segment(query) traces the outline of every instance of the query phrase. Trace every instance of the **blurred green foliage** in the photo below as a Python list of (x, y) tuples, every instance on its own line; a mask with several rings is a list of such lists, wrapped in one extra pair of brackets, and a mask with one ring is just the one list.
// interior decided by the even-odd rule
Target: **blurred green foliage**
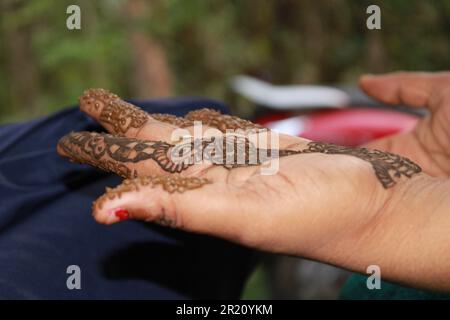
[(263, 267), (259, 265), (254, 271), (247, 281), (246, 285), (243, 291), (241, 298), (243, 300), (257, 300), (270, 299), (271, 297), (268, 282), (267, 275)]
[[(275, 83), (323, 83), (352, 82), (362, 73), (370, 72), (377, 73), (395, 70), (443, 70), (450, 66), (450, 57), (448, 37), (450, 29), (450, 0), (403, 0), (381, 1), (319, 0), (156, 0), (142, 2), (145, 14), (130, 16), (124, 13), (124, 6), (136, 0), (2, 0), (0, 7), (0, 123), (33, 117), (74, 103), (85, 88), (104, 87), (125, 96), (136, 95), (136, 82), (133, 65), (139, 65), (130, 40), (132, 32), (140, 32), (159, 46), (167, 58), (167, 68), (173, 80), (168, 84), (171, 95), (205, 95), (224, 100), (227, 80), (235, 74), (250, 74)], [(82, 30), (71, 30), (66, 29), (66, 7), (71, 4), (78, 4), (81, 8)], [(366, 25), (366, 9), (371, 3), (381, 6), (382, 30), (367, 30)]]

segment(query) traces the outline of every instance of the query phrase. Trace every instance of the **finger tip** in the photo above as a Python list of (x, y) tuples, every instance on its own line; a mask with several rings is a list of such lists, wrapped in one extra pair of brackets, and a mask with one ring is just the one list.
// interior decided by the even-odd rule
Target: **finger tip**
[(81, 111), (87, 114), (92, 117), (97, 118), (104, 106), (107, 102), (117, 98), (117, 96), (109, 91), (105, 89), (101, 88), (93, 88), (85, 91), (79, 98), (79, 107)]
[(63, 157), (67, 157), (68, 156), (63, 147), (64, 143), (65, 144), (68, 137), (68, 135), (64, 135), (66, 136), (61, 137), (58, 142), (56, 146), (56, 150), (57, 154)]
[(122, 222), (130, 219), (131, 217), (129, 210), (123, 205), (117, 206), (112, 206), (107, 204), (102, 206), (95, 203), (93, 207), (93, 211), (92, 213), (94, 218), (97, 222), (101, 224), (110, 225), (118, 222)]
[(363, 85), (369, 82), (373, 81), (377, 79), (377, 76), (373, 74), (368, 73), (363, 75), (359, 78), (359, 83)]
[(362, 76), (361, 76), (359, 80), (359, 86), (363, 91), (369, 95), (378, 99), (382, 98), (379, 96), (384, 93), (386, 89), (390, 89), (387, 85), (386, 79), (381, 76), (370, 74), (366, 74)]
[(95, 220), (99, 223), (108, 225), (119, 222), (125, 221), (130, 219), (141, 220), (151, 220), (155, 216), (154, 212), (159, 212), (160, 208), (159, 203), (156, 199), (158, 196), (159, 192), (153, 192), (150, 194), (141, 189), (140, 190), (123, 188), (123, 184), (115, 188), (106, 188), (106, 192), (93, 203), (92, 210), (92, 214)]
[(66, 157), (66, 154), (60, 145), (59, 143), (56, 148), (56, 151), (59, 156)]
[(136, 202), (139, 202), (137, 198), (131, 194), (119, 194), (114, 195), (114, 189), (110, 188), (106, 188), (106, 193), (101, 196), (93, 203), (92, 208), (92, 214), (95, 220), (99, 223), (108, 225), (127, 220), (133, 218), (131, 213), (135, 210)]

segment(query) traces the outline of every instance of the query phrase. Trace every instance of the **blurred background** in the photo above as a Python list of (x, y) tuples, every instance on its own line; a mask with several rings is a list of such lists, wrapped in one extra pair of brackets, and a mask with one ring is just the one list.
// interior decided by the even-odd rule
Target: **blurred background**
[[(227, 79), (238, 74), (251, 75), (276, 84), (307, 83), (353, 83), (361, 73), (378, 73), (393, 70), (446, 70), (450, 64), (448, 33), (450, 29), (450, 0), (436, 0), (353, 1), (345, 0), (213, 0), (106, 0), (102, 1), (76, 0), (1, 0), (0, 5), (0, 121), (4, 123), (38, 116), (75, 103), (84, 89), (91, 87), (105, 87), (125, 97), (156, 97), (178, 95), (201, 95), (227, 100)], [(380, 6), (382, 14), (382, 30), (368, 30), (366, 26), (366, 7), (374, 3)], [(66, 7), (75, 3), (81, 7), (81, 30), (67, 30), (66, 25)]]
[[(444, 70), (450, 67), (450, 0), (347, 1), (343, 0), (150, 0), (108, 0), (100, 1), (78, 0), (0, 0), (0, 123), (21, 121), (43, 115), (76, 103), (78, 97), (87, 87), (105, 87), (124, 97), (145, 98), (192, 95), (212, 97), (230, 104), (236, 114), (252, 116), (255, 107), (243, 100), (237, 99), (230, 90), (229, 80), (236, 75), (248, 75), (277, 85), (306, 84), (354, 85), (362, 73), (380, 73), (398, 70)], [(348, 273), (326, 266), (287, 257), (265, 256), (263, 264), (250, 279), (243, 298), (334, 298)], [(66, 7), (75, 3), (81, 7), (81, 30), (67, 30), (66, 25)], [(366, 7), (375, 3), (381, 7), (381, 30), (368, 30), (366, 26)]]

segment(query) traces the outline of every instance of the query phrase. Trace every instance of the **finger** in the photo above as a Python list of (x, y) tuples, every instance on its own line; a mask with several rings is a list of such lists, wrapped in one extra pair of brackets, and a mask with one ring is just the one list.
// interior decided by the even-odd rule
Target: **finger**
[(191, 111), (183, 117), (178, 117), (168, 114), (152, 113), (151, 117), (156, 120), (174, 125), (182, 128), (186, 128), (194, 126), (194, 122), (200, 122), (204, 125), (210, 127), (215, 128), (224, 133), (228, 130), (241, 130), (245, 131), (250, 130), (258, 130), (267, 129), (260, 125), (244, 119), (234, 116), (223, 114), (219, 111), (208, 108), (204, 108)]
[(57, 152), (62, 156), (83, 164), (88, 164), (108, 172), (112, 172), (126, 178), (155, 174), (183, 173), (188, 175), (194, 173), (200, 173), (210, 167), (212, 163), (204, 162), (193, 163), (192, 159), (193, 155), (193, 150), (187, 150), (186, 152), (188, 159), (181, 157), (175, 160), (172, 152), (176, 146), (162, 141), (140, 140), (131, 138), (114, 136), (102, 133), (86, 132), (69, 133), (59, 140), (57, 148)]
[(229, 115), (225, 115), (216, 110), (205, 108), (202, 109), (196, 110), (190, 112), (186, 114), (185, 119), (192, 122), (197, 121), (201, 121), (204, 125), (215, 128), (222, 132), (226, 132), (228, 130), (261, 130), (265, 128), (258, 124), (256, 124), (248, 120), (242, 119), (238, 117)]
[[(116, 135), (123, 135), (132, 138), (158, 140), (172, 142), (172, 136), (176, 129), (183, 128), (187, 134), (193, 135), (195, 132), (194, 125), (196, 121), (202, 123), (202, 133), (212, 128), (216, 129), (224, 133), (229, 130), (244, 132), (251, 134), (268, 130), (259, 125), (235, 116), (221, 114), (220, 112), (212, 109), (205, 108), (189, 112), (184, 118), (168, 114), (149, 114), (136, 106), (124, 101), (116, 95), (104, 89), (88, 89), (80, 98), (80, 109), (99, 122), (107, 131)], [(282, 146), (292, 144), (300, 139), (297, 137), (289, 137), (285, 135), (280, 135), (280, 139)]]
[[(223, 114), (216, 110), (205, 108), (189, 112), (185, 117), (186, 121), (191, 121), (194, 125), (197, 121), (207, 128), (212, 128), (216, 129), (223, 133), (232, 132), (243, 134), (250, 137), (252, 136), (258, 140), (267, 141), (267, 147), (271, 146), (282, 149), (289, 148), (294, 145), (304, 145), (309, 141), (302, 138), (284, 134), (280, 134), (253, 122), (235, 116)], [(191, 127), (187, 127), (187, 129), (191, 129)]]
[[(165, 115), (161, 117), (157, 113), (156, 118), (150, 116), (148, 113), (136, 106), (123, 100), (118, 96), (104, 89), (89, 89), (79, 98), (80, 109), (101, 124), (107, 131), (116, 135), (120, 135), (135, 138), (160, 140), (169, 142), (172, 132), (181, 126), (190, 125), (184, 119), (169, 115)], [(158, 121), (158, 115), (160, 120), (166, 121)]]
[[(253, 122), (235, 116), (223, 114), (216, 110), (205, 108), (189, 112), (184, 118), (193, 124), (197, 121), (202, 123), (207, 128), (213, 128), (218, 130), (223, 133), (229, 132), (233, 132), (256, 137), (264, 139), (268, 145), (272, 145), (276, 148), (280, 148), (282, 149), (289, 148), (294, 145), (298, 146), (307, 144), (308, 140), (298, 137), (282, 134), (280, 134)], [(191, 126), (186, 128), (191, 129)]]
[(121, 134), (133, 137), (139, 137), (139, 131), (142, 132), (142, 128), (149, 126), (153, 126), (159, 122), (166, 123), (178, 127), (185, 128), (193, 126), (195, 121), (201, 121), (204, 125), (216, 128), (223, 132), (229, 129), (240, 129), (244, 130), (261, 128), (263, 127), (246, 120), (233, 116), (220, 114), (220, 112), (212, 109), (205, 108), (189, 112), (184, 118), (168, 114), (163, 114), (157, 113), (153, 114), (149, 114), (138, 107), (121, 99), (120, 97), (104, 89), (88, 89), (79, 99), (80, 105), (80, 109), (98, 121), (110, 132), (116, 134)]
[(399, 72), (379, 76), (371, 75), (366, 75), (361, 77), (359, 82), (362, 89), (370, 96), (385, 103), (394, 104), (402, 104), (413, 107), (423, 107), (430, 106), (429, 102), (435, 92), (437, 87), (441, 87), (444, 83), (447, 87), (450, 83), (450, 76), (448, 72), (438, 73), (414, 72)]
[(174, 126), (182, 128), (191, 127), (194, 125), (193, 122), (182, 117), (178, 117), (174, 115), (168, 114), (156, 113), (152, 113), (151, 116), (154, 119), (161, 122), (173, 125)]
[[(121, 99), (120, 97), (104, 89), (88, 89), (79, 99), (81, 110), (97, 120), (111, 132), (117, 134), (126, 134), (129, 130), (141, 128), (152, 119), (179, 127), (184, 128), (192, 126), (194, 121), (201, 121), (204, 125), (216, 128), (223, 132), (229, 129), (240, 129), (244, 130), (253, 129), (262, 129), (262, 126), (234, 116), (221, 114), (219, 111), (207, 108), (191, 111), (184, 117), (177, 117), (173, 115), (156, 113), (150, 115), (138, 107)], [(129, 134), (133, 133), (132, 130)]]
[[(224, 135), (223, 139), (215, 137), (195, 140), (189, 139), (176, 144), (171, 144), (163, 141), (143, 140), (131, 138), (114, 136), (109, 134), (90, 132), (78, 132), (66, 135), (58, 141), (57, 152), (62, 156), (83, 164), (88, 164), (108, 172), (113, 172), (123, 177), (134, 177), (147, 175), (181, 173), (185, 175), (204, 174), (208, 171), (212, 174), (224, 176), (223, 170), (227, 171), (239, 167), (254, 167), (256, 171), (260, 165), (268, 162), (274, 158), (288, 156), (299, 153), (300, 151), (282, 149), (284, 150), (262, 149), (258, 148), (247, 138), (234, 135)], [(214, 167), (222, 168), (222, 170), (210, 171)]]
[[(247, 207), (244, 214), (241, 206), (247, 206), (247, 202), (239, 198), (239, 192), (223, 182), (214, 182), (210, 180), (191, 177), (171, 176), (158, 177), (154, 176), (127, 180), (114, 189), (110, 189), (93, 204), (93, 216), (99, 223), (110, 224), (129, 219), (142, 220), (194, 232), (206, 233), (230, 239), (242, 239), (242, 231), (252, 229), (247, 226), (256, 226), (257, 222), (252, 217), (251, 208)], [(232, 215), (239, 215), (234, 220)]]

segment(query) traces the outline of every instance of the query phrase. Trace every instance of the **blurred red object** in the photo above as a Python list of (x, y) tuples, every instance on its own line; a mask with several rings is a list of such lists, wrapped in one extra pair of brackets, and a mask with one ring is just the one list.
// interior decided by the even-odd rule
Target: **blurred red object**
[(315, 111), (307, 115), (295, 116), (286, 112), (275, 112), (265, 116), (256, 119), (256, 122), (281, 133), (285, 133), (300, 136), (311, 140), (327, 142), (348, 146), (357, 146), (388, 135), (411, 130), (419, 120), (418, 116), (413, 115), (391, 110), (363, 108), (354, 108), (350, 109), (339, 109)]

